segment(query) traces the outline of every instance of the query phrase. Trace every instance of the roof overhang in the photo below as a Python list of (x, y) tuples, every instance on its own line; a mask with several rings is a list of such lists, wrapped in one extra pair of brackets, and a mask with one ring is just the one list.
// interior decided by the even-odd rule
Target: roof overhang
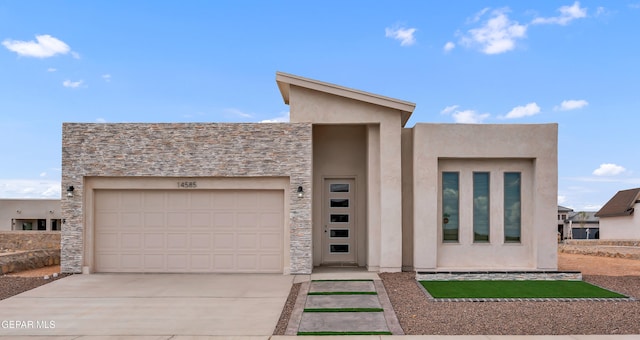
[(290, 85), (292, 85), (330, 94), (347, 98), (363, 102), (381, 106), (400, 111), (403, 127), (409, 119), (415, 108), (416, 104), (410, 102), (383, 96), (362, 91), (324, 82), (298, 76), (281, 72), (276, 72), (276, 81), (285, 104), (289, 104)]

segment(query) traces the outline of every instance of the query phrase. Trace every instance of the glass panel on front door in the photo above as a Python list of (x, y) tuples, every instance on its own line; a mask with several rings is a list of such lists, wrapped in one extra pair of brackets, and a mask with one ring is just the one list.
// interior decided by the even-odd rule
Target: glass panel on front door
[(355, 195), (354, 179), (324, 179), (323, 225), (322, 238), (322, 264), (355, 264), (357, 260), (355, 212), (355, 205), (354, 201)]

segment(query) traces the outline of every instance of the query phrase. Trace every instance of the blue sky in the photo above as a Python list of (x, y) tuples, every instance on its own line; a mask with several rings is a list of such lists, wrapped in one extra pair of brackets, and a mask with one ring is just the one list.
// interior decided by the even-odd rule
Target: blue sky
[(0, 1), (0, 155), (0, 198), (60, 198), (61, 123), (66, 122), (235, 122), (286, 121), (288, 112), (275, 83), (275, 71), (281, 71), (413, 102), (418, 105), (407, 127), (419, 122), (497, 124), (559, 123), (559, 182), (558, 203), (579, 210), (598, 210), (616, 191), (640, 186), (640, 160), (638, 146), (640, 94), (640, 0), (618, 1), (403, 1), (56, 1)]

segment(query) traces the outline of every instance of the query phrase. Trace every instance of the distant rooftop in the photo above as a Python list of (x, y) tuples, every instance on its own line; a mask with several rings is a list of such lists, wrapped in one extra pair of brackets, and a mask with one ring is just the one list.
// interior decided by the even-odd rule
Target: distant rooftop
[(640, 203), (640, 188), (635, 188), (626, 190), (619, 191), (597, 212), (595, 216), (600, 217), (628, 216), (634, 214), (634, 206), (636, 203)]

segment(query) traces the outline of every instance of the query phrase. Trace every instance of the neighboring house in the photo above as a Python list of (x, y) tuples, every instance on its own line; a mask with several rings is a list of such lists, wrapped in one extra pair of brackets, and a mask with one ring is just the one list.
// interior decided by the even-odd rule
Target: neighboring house
[(596, 212), (591, 212), (582, 211), (578, 212), (571, 212), (565, 222), (566, 229), (568, 230), (568, 235), (573, 239), (599, 239), (599, 218), (595, 216)]
[(0, 199), (0, 231), (22, 230), (29, 231), (55, 231), (61, 229), (61, 203), (60, 199)]
[(457, 271), (480, 270), (553, 270), (557, 268), (556, 232), (551, 226), (557, 203), (557, 124), (505, 125), (447, 124), (421, 124), (404, 128), (416, 104), (284, 73), (276, 73), (276, 81), (284, 102), (290, 106), (290, 123), (240, 123), (98, 124), (64, 123), (62, 135), (62, 185), (70, 191), (63, 199), (62, 268), (63, 272), (232, 272), (310, 274), (315, 266), (362, 266), (371, 271), (392, 272), (404, 270)]
[(600, 218), (600, 239), (609, 240), (640, 240), (640, 213), (636, 212), (636, 208), (640, 208), (640, 188), (618, 191), (595, 215)]
[(570, 238), (570, 235), (568, 231), (568, 226), (566, 222), (569, 216), (569, 214), (573, 212), (573, 209), (565, 207), (558, 205), (558, 231), (560, 240), (567, 238)]

